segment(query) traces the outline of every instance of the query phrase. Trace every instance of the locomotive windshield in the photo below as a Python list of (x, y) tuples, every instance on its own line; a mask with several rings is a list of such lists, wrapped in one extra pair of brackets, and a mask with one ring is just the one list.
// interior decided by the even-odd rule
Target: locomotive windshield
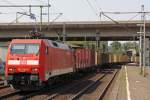
[(39, 44), (12, 44), (11, 47), (11, 54), (38, 54), (39, 50)]

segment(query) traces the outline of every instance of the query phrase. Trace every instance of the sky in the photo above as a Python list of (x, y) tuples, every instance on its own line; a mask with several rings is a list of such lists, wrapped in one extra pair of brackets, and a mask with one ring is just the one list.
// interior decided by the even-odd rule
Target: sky
[[(150, 11), (150, 5), (149, 7), (150, 1), (150, 0), (49, 0), (50, 2), (51, 7), (50, 8), (50, 21), (91, 21), (108, 20), (110, 20), (103, 16), (102, 15), (101, 20), (99, 14), (101, 11), (108, 12), (113, 12), (117, 11), (122, 12), (139, 11), (141, 10), (141, 6), (143, 3), (145, 7), (145, 11)], [(16, 12), (29, 12), (29, 8), (0, 8), (0, 23), (6, 22), (11, 23), (15, 22), (16, 14)], [(0, 5), (47, 5), (48, 0), (0, 0)], [(138, 20), (140, 19), (140, 15), (132, 14), (121, 15), (115, 14), (117, 15), (111, 14), (107, 14), (107, 16), (108, 16), (115, 20)], [(39, 21), (40, 17), (40, 9), (38, 8), (32, 8), (32, 14), (33, 12), (36, 16), (37, 21)], [(35, 22), (27, 16), (23, 16), (17, 21), (22, 22)], [(47, 22), (47, 15), (43, 15), (43, 21)], [(43, 8), (43, 13), (47, 13), (47, 8)], [(150, 16), (150, 14), (149, 13), (146, 17), (148, 20)], [(59, 12), (60, 13), (63, 13), (63, 15), (59, 16)], [(17, 15), (20, 16), (22, 15)], [(59, 17), (57, 18), (58, 15)]]

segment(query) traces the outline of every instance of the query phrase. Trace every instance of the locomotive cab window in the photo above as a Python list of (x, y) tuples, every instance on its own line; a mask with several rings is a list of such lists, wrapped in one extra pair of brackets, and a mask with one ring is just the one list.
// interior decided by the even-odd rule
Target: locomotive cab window
[(58, 44), (56, 42), (52, 42), (53, 46), (58, 47)]
[(39, 52), (39, 44), (31, 44), (27, 43), (29, 44), (12, 44), (11, 47), (11, 54), (38, 54)]

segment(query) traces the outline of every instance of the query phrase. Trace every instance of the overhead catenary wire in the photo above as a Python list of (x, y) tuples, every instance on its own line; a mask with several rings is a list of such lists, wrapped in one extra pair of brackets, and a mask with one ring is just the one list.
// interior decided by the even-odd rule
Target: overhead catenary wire
[(57, 18), (55, 18), (50, 22), (53, 22), (60, 18), (63, 14), (64, 13), (57, 13), (59, 14), (55, 17)]
[[(122, 26), (123, 26), (124, 29), (128, 32), (132, 32), (132, 30), (127, 26), (129, 25), (124, 24), (126, 25), (123, 25), (117, 21), (113, 19), (107, 15), (103, 12), (100, 12), (102, 15), (109, 19), (116, 24), (118, 24)], [(135, 17), (135, 16), (134, 15), (134, 17)], [(130, 19), (129, 18), (129, 20), (130, 20)]]
[[(147, 65), (145, 63), (145, 58), (146, 60), (145, 56), (145, 36), (146, 38), (145, 32), (145, 26), (146, 20), (145, 22), (146, 18), (147, 17), (145, 16), (150, 14), (150, 12), (147, 11), (147, 12), (143, 10), (144, 11), (136, 12), (107, 12), (105, 13), (114, 14), (135, 14), (135, 13), (137, 14), (128, 20), (129, 21), (141, 14), (143, 18), (141, 18), (141, 21), (144, 21), (140, 23), (143, 23), (143, 26), (142, 27), (144, 27), (143, 30), (143, 35), (144, 33), (143, 39), (144, 37), (143, 42), (144, 43), (141, 43), (142, 39), (141, 41), (142, 37), (140, 34), (140, 45), (143, 44), (144, 45), (143, 49), (142, 47), (144, 53), (143, 54), (140, 52), (140, 62), (141, 72), (144, 76), (145, 74), (144, 70), (145, 72), (144, 67), (143, 68), (141, 62), (143, 62), (143, 66)], [(124, 27), (130, 31), (132, 29), (128, 28), (128, 25), (124, 25)], [(136, 32), (134, 35), (134, 40), (137, 35)], [(141, 58), (143, 58), (143, 60), (141, 60)], [(141, 30), (141, 26), (140, 29)], [(142, 57), (141, 56), (142, 54)]]
[(105, 17), (109, 19), (113, 22), (117, 24), (120, 24), (118, 23), (120, 22), (116, 21), (104, 13), (102, 12), (100, 12), (101, 14), (105, 16)]
[(7, 24), (9, 25), (13, 24), (15, 22), (19, 19), (23, 17), (25, 15), (20, 15), (18, 18)]
[[(100, 18), (101, 21), (101, 15), (102, 15), (107, 18), (109, 19), (116, 24), (120, 24), (120, 23), (107, 15), (106, 14), (106, 13), (110, 13), (114, 14), (114, 13), (112, 12), (103, 12), (102, 8), (99, 6), (98, 7), (98, 2), (95, 0), (94, 0), (97, 5), (97, 9), (99, 9), (100, 14), (95, 13), (97, 14), (95, 15), (98, 15)], [(96, 12), (98, 11), (95, 11), (94, 7), (92, 5), (89, 1), (90, 0), (86, 0), (91, 8), (94, 12)], [(126, 26), (123, 26), (128, 32), (129, 30), (128, 26), (124, 25)], [(116, 15), (117, 14), (119, 14), (119, 12), (115, 12)]]
[(140, 12), (136, 11), (138, 12), (121, 12), (115, 11), (117, 12), (104, 12), (102, 13), (113, 14), (131, 14), (144, 13), (150, 13), (150, 11), (143, 12), (139, 11)]
[(58, 19), (64, 14), (62, 13), (48, 13), (51, 15), (55, 15), (57, 16), (53, 19), (52, 19), (50, 23), (53, 22), (54, 22)]
[[(51, 5), (0, 5), (0, 7), (16, 7), (14, 8), (23, 7), (30, 7), (28, 8), (33, 7), (40, 7), (41, 10), (43, 7), (47, 7)], [(28, 17), (30, 14), (30, 18), (33, 19), (35, 16), (35, 14), (31, 13), (29, 8), (29, 12)], [(27, 13), (27, 12), (23, 12), (24, 13), (28, 14)], [(42, 11), (41, 14), (42, 16)], [(41, 19), (41, 16), (40, 17)], [(22, 13), (22, 12), (21, 12), (21, 13)]]
[(94, 0), (98, 10), (101, 12), (103, 11), (100, 5), (97, 1), (98, 0)]
[(131, 17), (128, 21), (129, 21), (135, 18), (140, 14), (138, 12), (135, 16)]
[(150, 16), (150, 13), (146, 13), (146, 15)]
[[(103, 11), (100, 5), (97, 0), (93, 0), (95, 1), (96, 8), (97, 6), (98, 12), (104, 12)], [(99, 14), (100, 22), (102, 18), (101, 13), (99, 13)]]
[[(20, 7), (15, 7), (15, 4), (14, 4), (11, 2), (7, 0), (1, 0), (4, 2), (10, 5), (10, 6), (14, 6), (13, 8), (17, 8), (18, 9), (19, 8), (25, 12), (29, 12), (28, 11)], [(7, 25), (13, 24), (11, 23), (17, 21), (16, 20), (16, 19), (14, 21), (10, 22), (10, 24)], [(20, 18), (23, 16), (19, 17)]]
[[(14, 4), (11, 2), (7, 0), (1, 0), (4, 2), (10, 5), (0, 5), (0, 7), (11, 7), (19, 9), (17, 8), (19, 8), (25, 12), (27, 13), (28, 12), (31, 14), (32, 14), (31, 11), (31, 7), (47, 7), (52, 5), (18, 5)], [(29, 10), (27, 11), (28, 10), (21, 8), (23, 7), (29, 7)], [(35, 14), (34, 13), (34, 15), (35, 15)]]
[(94, 1), (96, 2), (93, 3), (98, 11), (100, 11), (100, 8), (97, 1), (95, 0)]
[(4, 12), (6, 13), (0, 12), (0, 14), (11, 14), (7, 12), (8, 13)]
[(99, 17), (99, 15), (89, 0), (86, 0), (86, 1), (95, 15)]
[(48, 22), (48, 27), (47, 27), (49, 31), (49, 25), (51, 25), (64, 14), (62, 13), (55, 13), (58, 14), (52, 21), (51, 20), (49, 24)]

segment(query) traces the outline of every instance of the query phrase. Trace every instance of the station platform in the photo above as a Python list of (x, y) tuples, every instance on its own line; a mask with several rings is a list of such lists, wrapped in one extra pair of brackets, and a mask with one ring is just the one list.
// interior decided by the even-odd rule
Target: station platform
[[(114, 84), (114, 85), (111, 92), (110, 93), (109, 100), (150, 100), (150, 75), (149, 75), (150, 73), (148, 74), (144, 77), (144, 76), (140, 74), (140, 70), (139, 66), (131, 65), (126, 65), (122, 67), (121, 71), (120, 71), (115, 83)], [(149, 72), (150, 69), (147, 68), (146, 71)]]

